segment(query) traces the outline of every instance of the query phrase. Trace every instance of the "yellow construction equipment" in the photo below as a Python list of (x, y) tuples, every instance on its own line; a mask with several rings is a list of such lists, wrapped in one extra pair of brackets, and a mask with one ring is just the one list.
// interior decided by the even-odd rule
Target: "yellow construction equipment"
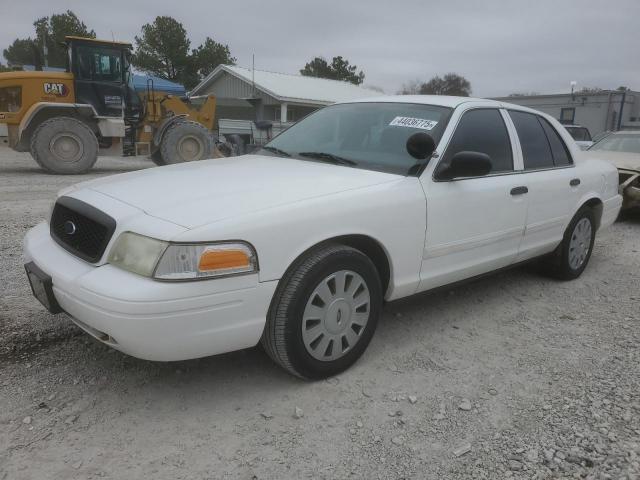
[(66, 72), (20, 71), (0, 73), (0, 123), (7, 123), (10, 146), (19, 151), (29, 151), (40, 166), (53, 173), (77, 174), (86, 172), (95, 164), (100, 148), (107, 148), (121, 142), (123, 155), (147, 154), (159, 165), (210, 158), (214, 149), (212, 130), (215, 118), (216, 102), (214, 96), (194, 97), (180, 97), (156, 91), (152, 81), (148, 81), (146, 91), (140, 95), (135, 91), (129, 60), (132, 47), (127, 43), (67, 36), (68, 61)]

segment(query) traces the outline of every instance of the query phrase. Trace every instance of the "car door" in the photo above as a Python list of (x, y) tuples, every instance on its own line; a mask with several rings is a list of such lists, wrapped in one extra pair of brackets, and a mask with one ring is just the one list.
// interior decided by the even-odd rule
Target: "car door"
[(569, 150), (553, 126), (542, 116), (529, 112), (509, 110), (509, 116), (513, 122), (522, 154), (524, 167), (523, 184), (528, 190), (528, 204), (524, 236), (519, 251), (517, 261), (525, 260), (552, 251), (561, 241), (580, 192), (580, 180), (577, 175)]
[[(519, 189), (521, 178), (516, 172), (522, 168), (514, 154), (515, 140), (509, 133), (504, 117), (506, 113), (496, 108), (473, 108), (462, 113), (444, 151), (436, 166), (426, 169), (421, 178), (425, 192), (427, 205), (427, 229), (421, 269), (420, 290), (425, 290), (471, 277), (509, 265), (515, 260), (523, 233), (526, 211), (526, 194)], [(486, 154), (491, 158), (492, 169), (486, 176), (441, 180), (437, 174), (451, 159), (455, 154), (462, 151), (479, 152)]]

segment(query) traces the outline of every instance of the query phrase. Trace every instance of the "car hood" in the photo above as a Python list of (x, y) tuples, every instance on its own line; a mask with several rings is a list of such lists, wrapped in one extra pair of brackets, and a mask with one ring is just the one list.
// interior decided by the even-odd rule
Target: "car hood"
[(640, 154), (625, 152), (619, 152), (600, 150), (590, 150), (583, 153), (591, 158), (594, 158), (608, 161), (616, 166), (616, 168), (621, 169), (635, 170), (640, 172)]
[(247, 155), (239, 157), (221, 158), (148, 169), (85, 182), (77, 187), (91, 189), (140, 209), (149, 215), (163, 219), (187, 228), (193, 228), (210, 223), (312, 198), (399, 180), (403, 176), (316, 162), (270, 156)]

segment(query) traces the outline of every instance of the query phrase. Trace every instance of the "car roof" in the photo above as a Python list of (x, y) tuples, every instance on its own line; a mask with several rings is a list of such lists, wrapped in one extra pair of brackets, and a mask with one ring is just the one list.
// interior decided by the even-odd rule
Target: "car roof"
[(431, 105), (455, 108), (463, 104), (480, 104), (487, 107), (506, 108), (540, 114), (541, 112), (519, 105), (493, 100), (480, 98), (455, 96), (435, 95), (388, 95), (390, 96), (370, 97), (337, 103), (406, 103)]

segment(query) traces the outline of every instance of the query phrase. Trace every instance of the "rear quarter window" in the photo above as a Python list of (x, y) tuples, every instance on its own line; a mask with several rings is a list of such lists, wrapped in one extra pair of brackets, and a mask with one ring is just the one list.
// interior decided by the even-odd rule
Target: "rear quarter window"
[(538, 117), (538, 119), (544, 130), (550, 145), (555, 166), (566, 166), (573, 163), (569, 151), (564, 142), (554, 127), (544, 118)]

